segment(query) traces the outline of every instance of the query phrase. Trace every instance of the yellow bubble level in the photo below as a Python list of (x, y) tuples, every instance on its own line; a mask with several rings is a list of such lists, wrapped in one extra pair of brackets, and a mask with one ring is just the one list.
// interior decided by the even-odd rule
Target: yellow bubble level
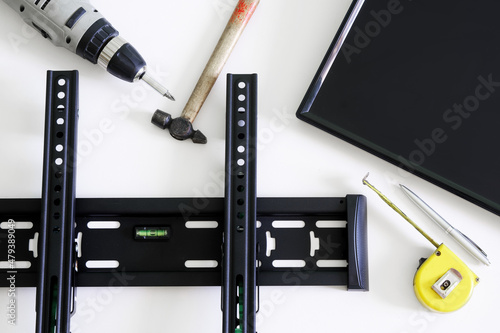
[(137, 240), (166, 240), (170, 238), (170, 228), (168, 227), (136, 227), (135, 230), (135, 237), (133, 237)]

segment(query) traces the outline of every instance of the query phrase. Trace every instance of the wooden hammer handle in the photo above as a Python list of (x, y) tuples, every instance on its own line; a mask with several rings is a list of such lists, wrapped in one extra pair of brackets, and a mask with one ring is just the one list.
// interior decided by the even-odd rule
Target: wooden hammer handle
[(180, 117), (188, 119), (192, 124), (216, 81), (233, 49), (247, 24), (254, 12), (260, 0), (240, 0), (237, 5), (218, 42), (189, 99)]

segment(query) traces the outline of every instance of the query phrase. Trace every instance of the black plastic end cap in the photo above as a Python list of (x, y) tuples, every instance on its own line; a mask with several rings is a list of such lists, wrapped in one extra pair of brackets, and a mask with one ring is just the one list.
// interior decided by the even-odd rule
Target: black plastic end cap
[(366, 197), (359, 195), (346, 195), (347, 207), (347, 220), (348, 238), (351, 242), (348, 242), (348, 290), (369, 291), (369, 276), (368, 253), (368, 246), (367, 239), (368, 235), (367, 228), (367, 202)]
[(130, 44), (126, 43), (117, 51), (111, 59), (108, 65), (107, 70), (109, 73), (125, 81), (129, 82), (133, 82), (136, 78), (138, 73), (146, 66), (146, 62), (134, 47)]

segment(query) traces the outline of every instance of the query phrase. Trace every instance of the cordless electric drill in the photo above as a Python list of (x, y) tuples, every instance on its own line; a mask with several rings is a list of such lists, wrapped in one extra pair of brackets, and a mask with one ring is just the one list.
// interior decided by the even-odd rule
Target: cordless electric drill
[(113, 75), (125, 81), (132, 82), (143, 80), (165, 97), (174, 100), (173, 96), (160, 84), (147, 73), (146, 62), (133, 46), (120, 37), (118, 31), (90, 4), (89, 0), (2, 0), (21, 16), (26, 23), (37, 30), (44, 38), (49, 39), (55, 46), (61, 46), (91, 62), (100, 65)]

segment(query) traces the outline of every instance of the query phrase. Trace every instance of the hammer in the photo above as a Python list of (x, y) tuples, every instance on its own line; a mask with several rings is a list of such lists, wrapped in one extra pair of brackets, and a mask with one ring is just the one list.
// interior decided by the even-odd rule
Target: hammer
[(194, 130), (192, 125), (201, 108), (217, 79), (243, 31), (254, 12), (260, 0), (239, 0), (234, 11), (221, 36), (196, 85), (180, 117), (174, 118), (169, 114), (158, 109), (153, 116), (151, 122), (162, 129), (168, 128), (172, 137), (178, 140), (185, 140), (190, 138), (195, 143), (199, 143), (206, 144), (207, 138), (198, 130)]

